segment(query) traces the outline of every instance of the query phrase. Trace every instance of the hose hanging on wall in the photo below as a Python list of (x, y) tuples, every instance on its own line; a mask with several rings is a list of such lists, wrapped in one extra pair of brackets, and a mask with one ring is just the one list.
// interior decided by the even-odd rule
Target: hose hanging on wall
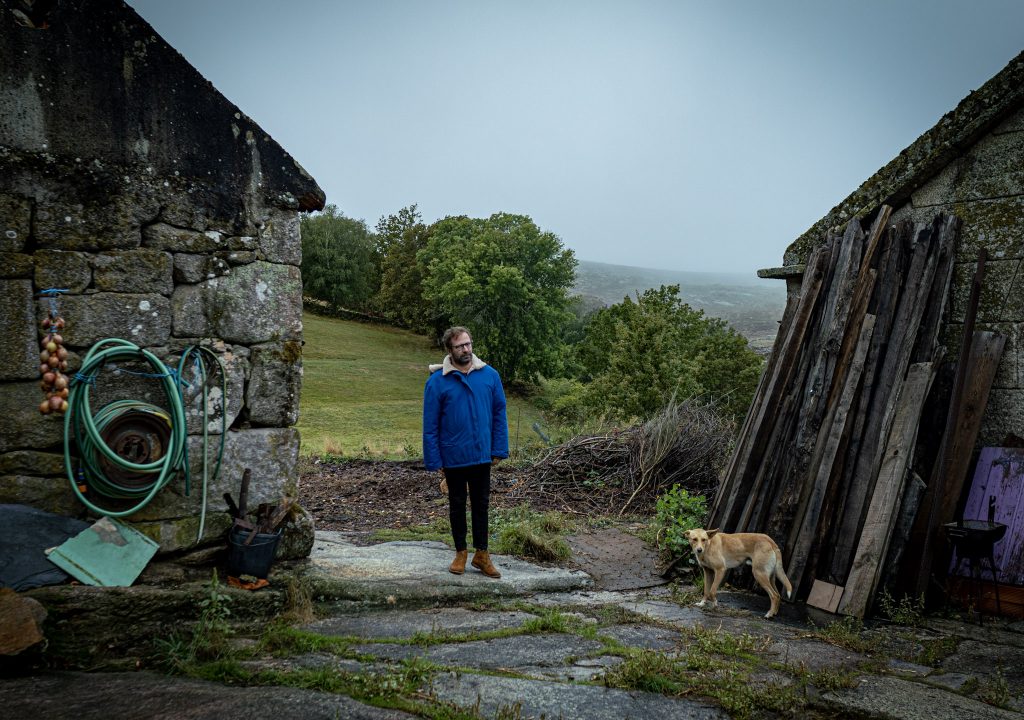
[[(111, 517), (126, 517), (144, 508), (181, 470), (184, 474), (186, 496), (190, 494), (191, 476), (188, 455), (188, 440), (183, 397), (184, 374), (191, 359), (194, 378), (203, 389), (203, 492), (201, 518), (197, 542), (201, 540), (205, 522), (207, 487), (219, 475), (227, 428), (226, 395), (226, 373), (220, 358), (206, 347), (190, 346), (182, 355), (176, 371), (172, 371), (152, 353), (126, 340), (106, 339), (95, 344), (84, 357), (81, 368), (72, 380), (64, 422), (64, 455), (65, 469), (73, 491), (82, 503), (94, 512)], [(90, 394), (99, 373), (106, 364), (119, 361), (146, 361), (154, 372), (144, 374), (159, 380), (167, 401), (167, 409), (138, 400), (117, 400), (93, 414), (90, 403)], [(207, 379), (210, 359), (216, 362), (221, 378), (222, 400), (225, 404), (217, 459), (213, 477), (209, 476), (208, 452)], [(86, 488), (90, 494), (137, 502), (127, 510), (116, 510), (100, 507), (85, 496)], [(72, 466), (71, 444), (72, 436), (78, 449), (80, 466), (77, 474)]]

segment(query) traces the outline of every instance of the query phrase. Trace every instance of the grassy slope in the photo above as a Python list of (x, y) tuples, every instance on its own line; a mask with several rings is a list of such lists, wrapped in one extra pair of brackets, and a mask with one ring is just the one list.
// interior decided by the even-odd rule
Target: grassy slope
[[(427, 364), (440, 362), (444, 355), (427, 338), (394, 328), (324, 317), (306, 313), (303, 318), (305, 343), (303, 354), (304, 375), (298, 426), (302, 436), (302, 453), (320, 454), (326, 451), (347, 456), (421, 457), (421, 423), (423, 386), (428, 376)], [(510, 449), (517, 449), (517, 420), (519, 425), (519, 445), (536, 444), (537, 438), (529, 428), (541, 416), (535, 408), (518, 398), (509, 398)]]

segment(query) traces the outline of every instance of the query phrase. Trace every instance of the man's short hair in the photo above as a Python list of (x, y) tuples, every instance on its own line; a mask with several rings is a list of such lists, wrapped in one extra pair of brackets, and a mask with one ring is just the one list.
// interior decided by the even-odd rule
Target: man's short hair
[(452, 349), (451, 343), (453, 339), (463, 334), (471, 335), (470, 331), (466, 327), (460, 326), (455, 326), (447, 329), (442, 336), (442, 343), (447, 352), (451, 353)]

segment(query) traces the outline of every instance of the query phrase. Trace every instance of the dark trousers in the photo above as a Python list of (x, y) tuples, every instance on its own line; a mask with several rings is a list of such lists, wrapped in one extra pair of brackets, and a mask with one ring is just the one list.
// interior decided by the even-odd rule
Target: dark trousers
[(467, 550), (466, 537), (467, 530), (466, 519), (466, 509), (467, 493), (471, 504), (472, 531), (473, 545), (476, 550), (488, 550), (488, 517), (491, 463), (477, 465), (445, 469), (445, 476), (447, 481), (450, 507), (450, 522), (456, 550)]

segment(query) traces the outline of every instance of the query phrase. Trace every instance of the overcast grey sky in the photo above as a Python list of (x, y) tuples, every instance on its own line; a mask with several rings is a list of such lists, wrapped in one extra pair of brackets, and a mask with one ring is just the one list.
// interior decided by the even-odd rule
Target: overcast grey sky
[(1020, 0), (737, 0), (733, 1), (577, 0), (128, 0), (141, 15), (227, 97), (265, 129), (317, 179), (331, 204), (373, 226), (380, 217), (417, 202), (426, 223), (451, 214), (484, 217), (499, 211), (527, 214), (585, 260), (677, 270), (750, 273), (779, 263), (789, 243), (1024, 49), (1024, 3)]

